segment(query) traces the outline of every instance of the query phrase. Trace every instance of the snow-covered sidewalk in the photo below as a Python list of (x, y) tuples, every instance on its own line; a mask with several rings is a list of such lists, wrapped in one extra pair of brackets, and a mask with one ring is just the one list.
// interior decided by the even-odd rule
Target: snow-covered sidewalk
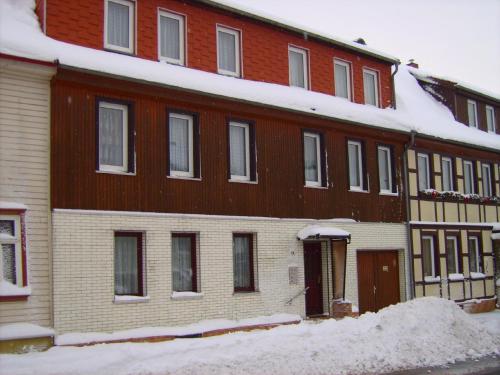
[(500, 313), (491, 313), (473, 317), (465, 313), (452, 302), (436, 298), (422, 298), (384, 309), (376, 314), (368, 313), (357, 319), (346, 318), (340, 321), (328, 320), (315, 323), (305, 321), (298, 325), (280, 327), (267, 331), (244, 332), (209, 338), (193, 339), (181, 339), (160, 343), (141, 343), (103, 344), (87, 347), (55, 347), (46, 352), (0, 356), (0, 369), (6, 374), (193, 374), (350, 374), (381, 373), (407, 368), (439, 365), (500, 352)]

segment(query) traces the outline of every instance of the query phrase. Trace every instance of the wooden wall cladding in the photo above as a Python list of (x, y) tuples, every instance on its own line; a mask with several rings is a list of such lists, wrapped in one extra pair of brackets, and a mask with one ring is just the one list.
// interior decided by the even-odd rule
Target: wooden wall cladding
[[(385, 144), (393, 146), (397, 171), (396, 182), (401, 192), (401, 178), (403, 146), (409, 135), (386, 132), (353, 124), (344, 124), (316, 117), (150, 85), (113, 79), (60, 68), (52, 83), (52, 174), (52, 208), (183, 213), (300, 218), (322, 218), (345, 217), (363, 221), (386, 222), (403, 222), (406, 216), (403, 196), (382, 196), (378, 192), (377, 144)], [(134, 102), (136, 170), (135, 175), (121, 175), (96, 172), (95, 97), (128, 100)], [(167, 107), (199, 113), (201, 156), (201, 181), (167, 178), (167, 148), (166, 135)], [(227, 175), (227, 121), (229, 117), (255, 121), (258, 184), (228, 182)], [(303, 176), (302, 129), (317, 129), (325, 135), (328, 166), (328, 188), (305, 188)], [(346, 140), (351, 137), (364, 139), (370, 193), (349, 192), (346, 152)]]

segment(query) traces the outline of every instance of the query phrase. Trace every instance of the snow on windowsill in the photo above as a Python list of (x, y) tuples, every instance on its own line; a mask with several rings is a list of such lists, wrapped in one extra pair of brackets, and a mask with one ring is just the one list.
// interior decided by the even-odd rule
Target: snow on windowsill
[(203, 293), (193, 292), (173, 292), (171, 296), (171, 299), (176, 300), (187, 300), (202, 299), (204, 295)]
[(383, 191), (379, 192), (379, 195), (384, 196), (395, 196), (395, 197), (399, 196), (399, 193), (389, 192), (381, 192)]
[(484, 273), (480, 272), (470, 272), (470, 278), (473, 279), (483, 279), (487, 276)]
[(460, 273), (452, 273), (448, 275), (448, 279), (452, 281), (459, 281), (464, 280), (464, 275)]
[(258, 181), (247, 180), (239, 179), (228, 179), (228, 182), (233, 183), (237, 183), (248, 184), (257, 185), (258, 183)]
[(348, 192), (361, 193), (369, 194), (370, 192), (367, 190), (360, 189), (350, 188), (348, 191)]
[(0, 209), (7, 210), (27, 210), (28, 208), (25, 204), (19, 203), (14, 202), (0, 201)]
[(127, 176), (136, 176), (136, 172), (126, 172), (107, 170), (96, 170), (95, 172), (99, 174), (109, 174)]
[(31, 295), (31, 287), (29, 286), (23, 287), (19, 287), (7, 281), (3, 280), (0, 283), (0, 296), (27, 296)]
[(16, 240), (16, 237), (6, 233), (0, 233), (0, 240), (6, 241), (7, 240)]
[(306, 188), (321, 189), (325, 190), (329, 188), (327, 186), (313, 185), (309, 185), (307, 184), (303, 186)]
[(202, 178), (200, 177), (193, 177), (183, 176), (169, 175), (168, 174), (167, 179), (181, 180), (194, 181), (202, 181)]
[(115, 295), (114, 298), (113, 302), (116, 304), (120, 304), (139, 303), (147, 302), (151, 299), (150, 298), (149, 296), (143, 296), (123, 295)]
[(34, 324), (26, 323), (12, 323), (14, 324), (0, 325), (0, 341), (30, 338), (45, 337), (50, 337), (54, 336), (54, 330), (49, 328), (39, 326)]
[(424, 281), (427, 283), (433, 283), (440, 282), (441, 279), (440, 276), (434, 276), (436, 277), (430, 276), (425, 276)]

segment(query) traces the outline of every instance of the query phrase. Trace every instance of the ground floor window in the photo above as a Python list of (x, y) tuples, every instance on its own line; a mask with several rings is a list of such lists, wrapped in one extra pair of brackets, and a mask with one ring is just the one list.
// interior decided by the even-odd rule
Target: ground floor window
[(460, 264), (460, 260), (458, 248), (458, 238), (455, 236), (446, 236), (446, 246), (447, 266), (448, 274), (454, 274), (461, 273)]
[(482, 262), (480, 249), (479, 244), (479, 238), (476, 236), (469, 236), (468, 240), (469, 262), (470, 272), (482, 272)]
[(255, 289), (254, 255), (253, 240), (253, 234), (249, 233), (233, 233), (233, 262), (234, 284), (234, 291), (254, 291)]
[(436, 262), (436, 258), (434, 238), (432, 235), (426, 235), (422, 237), (422, 252), (423, 264), (424, 278), (434, 278), (439, 276), (438, 267), (438, 263)]
[(128, 295), (143, 296), (143, 248), (142, 244), (144, 235), (140, 232), (115, 232), (114, 270), (115, 288), (115, 295)]
[(197, 273), (197, 262), (196, 239), (196, 234), (192, 233), (172, 233), (172, 290), (175, 292), (198, 292)]

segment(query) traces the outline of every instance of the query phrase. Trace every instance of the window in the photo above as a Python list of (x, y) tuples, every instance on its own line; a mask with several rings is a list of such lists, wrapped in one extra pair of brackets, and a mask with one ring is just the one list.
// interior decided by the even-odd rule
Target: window
[(350, 190), (363, 190), (364, 184), (363, 174), (363, 170), (362, 147), (361, 142), (353, 141), (348, 141), (348, 160), (349, 178)]
[(255, 137), (253, 124), (233, 121), (229, 121), (229, 177), (231, 180), (242, 181), (256, 181), (255, 160)]
[(122, 52), (130, 53), (134, 53), (134, 31), (135, 29), (134, 2), (126, 0), (107, 0), (105, 6), (105, 48), (107, 48)]
[(381, 193), (391, 193), (396, 192), (393, 180), (392, 160), (391, 151), (390, 147), (384, 146), (378, 146), (378, 160), (379, 182), (379, 188)]
[(198, 292), (197, 277), (197, 262), (196, 239), (196, 234), (192, 233), (174, 233), (172, 236), (172, 290), (175, 292)]
[(378, 107), (379, 105), (378, 81), (378, 76), (377, 72), (367, 69), (363, 69), (363, 78), (364, 92), (365, 104), (372, 105)]
[(490, 197), (493, 195), (492, 192), (491, 168), (489, 164), (482, 164), (482, 175), (483, 195), (485, 197)]
[(475, 194), (475, 179), (474, 166), (472, 162), (470, 161), (464, 161), (464, 188), (465, 194)]
[(460, 255), (458, 249), (458, 240), (456, 236), (446, 236), (446, 248), (447, 266), (448, 274), (452, 274), (461, 273), (460, 262)]
[(334, 59), (334, 70), (335, 92), (335, 96), (345, 98), (351, 101), (351, 71), (350, 64), (346, 62), (340, 60)]
[(181, 65), (184, 65), (184, 54), (185, 44), (184, 40), (185, 36), (184, 21), (184, 16), (163, 11), (159, 11), (158, 20), (158, 38), (159, 60)]
[(486, 106), (486, 116), (487, 128), (488, 132), (492, 132), (495, 133), (496, 129), (495, 119), (495, 115), (494, 108), (490, 106)]
[(289, 62), (289, 78), (290, 86), (298, 87), (308, 89), (308, 59), (306, 50), (290, 46), (289, 46), (288, 50)]
[(138, 232), (115, 232), (114, 270), (115, 288), (115, 295), (128, 295), (143, 296), (143, 268), (142, 233)]
[(305, 182), (306, 186), (322, 186), (322, 156), (321, 158), (322, 150), (322, 145), (321, 138), (320, 134), (308, 132), (304, 132), (303, 136), (304, 148), (304, 168)]
[(170, 176), (190, 177), (194, 177), (194, 167), (193, 116), (175, 113), (169, 113), (169, 154)]
[(478, 128), (477, 111), (477, 106), (476, 102), (471, 100), (467, 100), (468, 118), (468, 123), (470, 127)]
[(221, 26), (217, 26), (217, 45), (218, 67), (218, 73), (228, 75), (239, 77), (240, 75), (240, 35), (239, 31), (233, 29), (229, 29)]
[(99, 110), (98, 119), (98, 164), (97, 168), (99, 171), (122, 172), (133, 172), (133, 157), (129, 157), (129, 153), (133, 153), (133, 130), (132, 125), (129, 120), (129, 106), (116, 103), (100, 101), (98, 105)]
[(445, 191), (452, 191), (454, 190), (453, 169), (453, 163), (451, 158), (447, 157), (443, 157), (441, 161), (442, 169), (442, 190)]
[(254, 269), (255, 266), (254, 261), (253, 236), (252, 234), (242, 233), (233, 234), (233, 262), (234, 284), (234, 289), (236, 292), (241, 291), (255, 291), (254, 274), (255, 274)]
[(472, 236), (468, 238), (469, 263), (470, 272), (482, 272), (482, 259), (479, 244), (479, 238), (476, 236)]
[(434, 278), (439, 276), (438, 269), (437, 267), (439, 264), (437, 260), (437, 256), (435, 251), (434, 240), (434, 236), (422, 236), (422, 253), (423, 263), (424, 279)]
[(424, 191), (422, 190), (430, 189), (430, 175), (429, 156), (426, 154), (418, 153), (417, 157), (418, 163), (418, 183), (419, 191)]
[(0, 259), (1, 275), (1, 280), (21, 288), (27, 285), (27, 280), (25, 266), (23, 263), (23, 258), (25, 258), (24, 239), (22, 228), (22, 220), (20, 215), (4, 215), (0, 213), (0, 239), (1, 251), (2, 251)]

